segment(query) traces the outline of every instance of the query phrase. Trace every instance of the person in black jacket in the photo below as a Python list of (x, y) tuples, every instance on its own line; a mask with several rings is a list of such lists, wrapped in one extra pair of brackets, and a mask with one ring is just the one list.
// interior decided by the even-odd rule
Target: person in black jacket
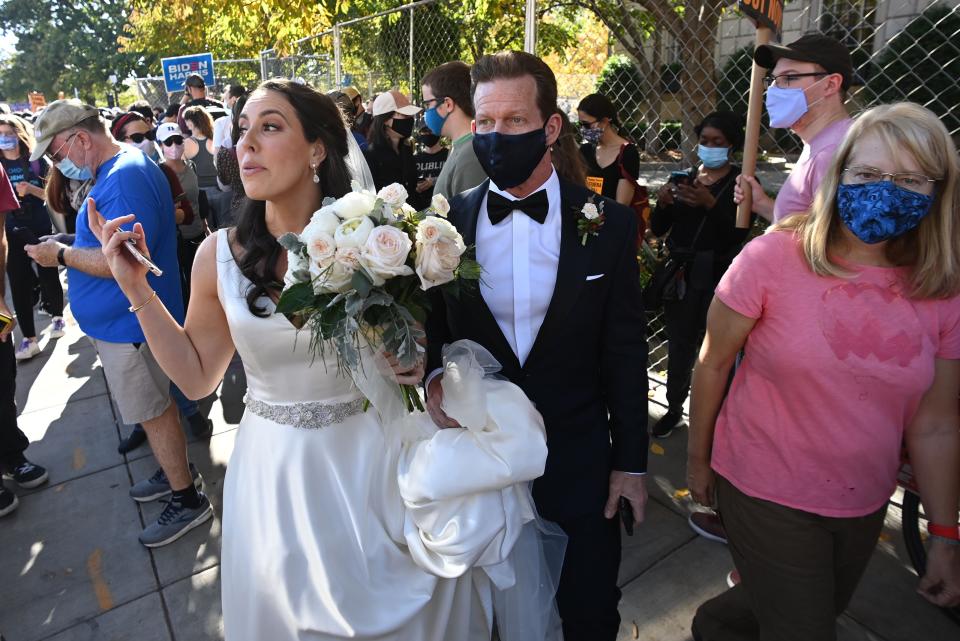
[(421, 111), (419, 107), (412, 105), (405, 95), (394, 89), (379, 95), (372, 106), (373, 120), (370, 130), (367, 149), (365, 156), (373, 177), (375, 185), (378, 190), (392, 183), (398, 183), (404, 186), (409, 194), (416, 194), (417, 180), (417, 171), (413, 156), (411, 140), (413, 133), (414, 121), (413, 117)]
[[(619, 628), (617, 575), (620, 561), (620, 520), (617, 509), (622, 499), (630, 505), (635, 523), (642, 521), (646, 500), (647, 430), (646, 329), (635, 248), (636, 218), (630, 209), (559, 177), (552, 165), (552, 148), (562, 131), (562, 116), (556, 111), (556, 78), (548, 66), (537, 57), (516, 51), (482, 57), (471, 69), (477, 132), (471, 144), (490, 179), (452, 199), (449, 217), (485, 271), (478, 291), (454, 295), (434, 293), (427, 325), (427, 405), (433, 421), (442, 427), (458, 427), (442, 410), (441, 351), (444, 344), (466, 338), (485, 346), (502, 365), (501, 374), (521, 388), (544, 417), (549, 449), (544, 475), (533, 483), (533, 498), (542, 517), (557, 522), (569, 537), (557, 597), (565, 641), (614, 641)], [(604, 218), (595, 233), (581, 234), (580, 223), (601, 210)]]
[(693, 365), (706, 325), (706, 316), (716, 285), (745, 241), (748, 230), (735, 228), (736, 208), (732, 198), (734, 182), (741, 169), (731, 162), (733, 153), (743, 145), (743, 126), (739, 115), (721, 111), (709, 114), (694, 130), (699, 139), (698, 154), (702, 164), (683, 177), (674, 178), (658, 191), (657, 206), (651, 217), (651, 232), (660, 238), (669, 233), (665, 241), (669, 251), (676, 253), (690, 252), (691, 257), (685, 269), (686, 289), (682, 300), (664, 302), (668, 346), (667, 396), (668, 410), (654, 426), (653, 436), (665, 439), (682, 421), (683, 406), (688, 396)]

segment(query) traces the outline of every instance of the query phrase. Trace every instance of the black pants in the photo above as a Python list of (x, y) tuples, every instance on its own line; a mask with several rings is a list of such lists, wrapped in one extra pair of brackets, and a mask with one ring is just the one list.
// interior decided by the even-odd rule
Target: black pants
[(197, 251), (204, 238), (202, 236), (198, 238), (189, 240), (184, 238), (178, 234), (178, 259), (181, 276), (181, 287), (184, 304), (184, 310), (186, 310), (190, 295), (190, 287), (193, 265)]
[[(36, 337), (36, 331), (33, 309), (35, 303), (34, 290), (39, 281), (41, 296), (46, 310), (53, 316), (62, 316), (64, 304), (63, 290), (60, 283), (58, 269), (39, 266), (25, 253), (23, 238), (19, 234), (11, 232), (9, 226), (7, 230), (8, 246), (6, 267), (10, 282), (12, 300), (18, 324), (24, 337)], [(38, 237), (52, 233), (50, 226), (44, 229), (35, 223), (23, 226), (30, 228)]]
[(558, 522), (568, 539), (557, 597), (557, 602), (565, 641), (615, 641), (618, 634), (620, 621), (618, 606), (621, 594), (617, 584), (621, 553), (619, 518), (607, 519), (599, 511), (597, 514)]
[(16, 391), (16, 380), (17, 368), (14, 356), (13, 339), (11, 335), (6, 341), (0, 342), (0, 467), (9, 468), (23, 461), (23, 453), (29, 444), (29, 440), (19, 428), (17, 422)]
[(689, 288), (686, 292), (684, 299), (680, 301), (668, 301), (664, 303), (666, 332), (668, 339), (667, 400), (670, 410), (680, 410), (687, 398), (691, 382), (692, 371), (705, 330), (707, 312), (713, 297), (713, 290)]

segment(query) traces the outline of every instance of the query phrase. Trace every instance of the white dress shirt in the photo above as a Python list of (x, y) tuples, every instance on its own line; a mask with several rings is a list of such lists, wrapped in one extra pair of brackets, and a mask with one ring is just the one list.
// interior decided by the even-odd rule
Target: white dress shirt
[[(523, 212), (514, 211), (496, 225), (491, 224), (487, 209), (487, 195), (481, 202), (476, 232), (477, 259), (483, 269), (481, 294), (522, 366), (528, 357), (541, 327), (554, 293), (561, 243), (561, 199), (559, 178), (554, 170), (543, 185), (531, 193), (546, 189), (549, 205), (548, 214), (542, 225)], [(488, 189), (511, 201), (520, 200), (492, 183)]]

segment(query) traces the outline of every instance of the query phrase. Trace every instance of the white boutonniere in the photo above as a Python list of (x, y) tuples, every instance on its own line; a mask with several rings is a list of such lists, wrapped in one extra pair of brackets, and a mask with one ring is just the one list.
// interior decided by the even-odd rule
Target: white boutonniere
[(590, 196), (589, 200), (584, 204), (579, 213), (579, 217), (577, 221), (577, 226), (582, 245), (586, 246), (587, 241), (590, 236), (597, 236), (600, 229), (603, 225), (605, 221), (604, 208), (604, 202), (601, 200), (597, 203), (594, 196)]

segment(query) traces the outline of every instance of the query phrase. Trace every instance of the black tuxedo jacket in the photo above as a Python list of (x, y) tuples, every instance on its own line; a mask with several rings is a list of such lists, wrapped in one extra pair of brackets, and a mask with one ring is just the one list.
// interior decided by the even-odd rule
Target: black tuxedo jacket
[[(584, 246), (576, 229), (581, 210), (593, 192), (561, 180), (562, 218), (561, 245), (556, 286), (544, 320), (526, 363), (522, 367), (477, 288), (454, 297), (434, 289), (426, 327), (428, 346), (428, 372), (442, 366), (442, 345), (461, 339), (470, 339), (486, 347), (503, 365), (502, 374), (526, 393), (545, 419), (549, 451), (544, 475), (534, 483), (533, 495), (543, 517), (557, 521), (599, 512), (606, 503), (610, 471), (645, 472), (647, 461), (647, 357), (646, 328), (635, 247), (637, 227), (634, 211), (604, 198), (605, 221), (597, 236), (590, 236)], [(453, 198), (449, 218), (469, 246), (475, 244), (478, 214), (490, 181)]]

